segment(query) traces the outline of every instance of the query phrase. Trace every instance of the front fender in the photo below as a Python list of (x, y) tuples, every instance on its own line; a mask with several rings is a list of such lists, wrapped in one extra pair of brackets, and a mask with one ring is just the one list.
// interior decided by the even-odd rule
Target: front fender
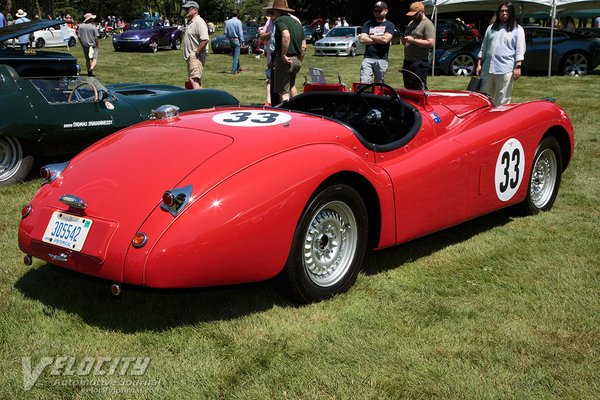
[[(153, 224), (164, 217), (162, 210), (157, 209), (143, 225), (140, 230), (157, 236), (155, 241), (149, 240), (149, 250), (129, 249), (125, 265), (125, 281), (155, 287), (194, 287), (232, 284), (266, 280), (278, 274), (286, 262), (296, 226), (305, 207), (319, 186), (330, 177), (343, 171), (348, 171), (361, 175), (373, 185), (387, 213), (394, 206), (390, 180), (385, 172), (361, 159), (359, 155), (342, 146), (334, 145), (313, 145), (294, 149), (260, 161), (238, 172), (202, 194), (193, 193), (193, 203), (166, 228), (160, 233)], [(181, 185), (193, 184), (194, 176), (189, 176)]]

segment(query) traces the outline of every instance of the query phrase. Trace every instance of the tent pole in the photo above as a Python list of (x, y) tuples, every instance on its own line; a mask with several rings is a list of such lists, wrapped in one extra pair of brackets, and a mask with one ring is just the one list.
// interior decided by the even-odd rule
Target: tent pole
[(434, 0), (433, 7), (434, 5), (433, 12), (434, 24), (435, 36), (433, 49), (432, 58), (432, 72), (431, 70), (432, 77), (435, 76), (435, 57), (436, 53), (437, 37), (437, 0)]
[(551, 22), (550, 43), (549, 51), (548, 70), (548, 76), (550, 79), (551, 75), (552, 62), (553, 44), (554, 23), (556, 16), (556, 0), (552, 0), (551, 11)]

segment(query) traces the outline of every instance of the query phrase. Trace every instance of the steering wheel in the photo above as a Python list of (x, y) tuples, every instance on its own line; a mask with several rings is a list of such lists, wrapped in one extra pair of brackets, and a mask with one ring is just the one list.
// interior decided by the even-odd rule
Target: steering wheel
[[(375, 125), (381, 128), (385, 133), (390, 141), (395, 137), (394, 132), (390, 131), (389, 123), (398, 118), (398, 121), (403, 121), (404, 117), (404, 110), (401, 98), (397, 91), (390, 86), (384, 83), (377, 83), (377, 82), (362, 86), (359, 90), (356, 91), (356, 96), (362, 100), (367, 106), (369, 110), (364, 118), (366, 123), (370, 125)], [(382, 111), (372, 106), (364, 95), (366, 91), (375, 87), (379, 87), (387, 90), (382, 92), (391, 96), (388, 103)], [(399, 116), (394, 115), (393, 108), (397, 108)], [(397, 103), (398, 107), (393, 107), (394, 103)]]
[(84, 81), (76, 85), (69, 95), (67, 100), (69, 103), (72, 102), (73, 97), (76, 91), (80, 88), (84, 86), (88, 86), (91, 87), (94, 93), (94, 101), (98, 102), (98, 90), (96, 86), (92, 83), (88, 81)]

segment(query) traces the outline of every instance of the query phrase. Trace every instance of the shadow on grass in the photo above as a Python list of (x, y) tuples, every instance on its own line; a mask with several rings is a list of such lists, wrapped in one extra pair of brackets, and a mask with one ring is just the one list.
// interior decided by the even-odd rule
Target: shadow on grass
[[(78, 315), (87, 324), (104, 329), (130, 333), (146, 331), (162, 331), (177, 327), (205, 322), (234, 319), (276, 307), (293, 307), (297, 306), (279, 295), (268, 282), (223, 287), (174, 290), (157, 290), (140, 287), (125, 287), (121, 297), (115, 299), (110, 293), (111, 282), (94, 278), (47, 264), (29, 271), (14, 285), (25, 297), (41, 302), (46, 306), (44, 312), (51, 316), (59, 310)], [(459, 243), (487, 230), (506, 224), (513, 218), (509, 211), (503, 210), (476, 219), (446, 230), (388, 249), (370, 254), (365, 262), (364, 274), (373, 275), (398, 267), (407, 262), (425, 257), (448, 246)]]

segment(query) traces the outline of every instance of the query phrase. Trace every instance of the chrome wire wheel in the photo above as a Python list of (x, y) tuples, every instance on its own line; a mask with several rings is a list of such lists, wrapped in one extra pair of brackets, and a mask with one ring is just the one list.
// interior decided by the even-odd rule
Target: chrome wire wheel
[(451, 63), (450, 67), (452, 76), (470, 76), (474, 74), (475, 68), (475, 60), (469, 55), (465, 54), (461, 54), (456, 57)]
[(557, 181), (558, 173), (558, 166), (555, 152), (550, 149), (546, 149), (539, 154), (534, 163), (531, 180), (530, 191), (530, 197), (534, 206), (539, 209), (543, 209), (548, 203), (552, 199)]
[(0, 137), (0, 183), (10, 180), (19, 170), (23, 161), (23, 150), (20, 143), (17, 139), (9, 137)]
[(304, 241), (303, 263), (309, 278), (313, 283), (321, 287), (329, 287), (338, 283), (346, 274), (354, 260), (357, 248), (357, 223), (353, 211), (346, 203), (338, 201), (332, 201), (321, 207), (312, 217)]

